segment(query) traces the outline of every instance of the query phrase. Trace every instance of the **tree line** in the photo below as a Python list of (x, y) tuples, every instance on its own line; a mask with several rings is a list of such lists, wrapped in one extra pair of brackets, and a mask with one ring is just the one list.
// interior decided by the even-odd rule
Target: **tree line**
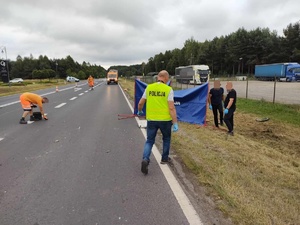
[(10, 79), (18, 77), (18, 78), (29, 79), (38, 79), (55, 78), (59, 79), (60, 78), (64, 79), (68, 76), (72, 76), (76, 77), (80, 79), (87, 79), (90, 74), (94, 77), (105, 77), (107, 71), (102, 66), (94, 65), (84, 62), (82, 64), (76, 63), (70, 55), (65, 58), (59, 59), (50, 59), (46, 56), (40, 56), (36, 60), (31, 54), (30, 57), (25, 57), (23, 58), (20, 56), (17, 57), (16, 61), (9, 61), (9, 71)]
[(283, 36), (279, 36), (276, 31), (271, 31), (267, 28), (259, 28), (248, 31), (243, 28), (238, 29), (237, 31), (225, 36), (217, 37), (210, 41), (198, 42), (192, 37), (186, 40), (182, 49), (178, 49), (168, 50), (164, 53), (160, 53), (148, 59), (148, 62), (128, 67), (120, 66), (114, 66), (114, 68), (119, 69), (127, 76), (132, 75), (146, 75), (151, 72), (157, 72), (163, 69), (167, 70), (169, 74), (174, 75), (176, 67), (181, 66), (203, 64), (209, 65), (213, 75), (224, 76), (229, 76), (247, 74), (254, 74), (255, 65), (272, 63), (289, 62), (300, 62), (300, 21), (293, 24), (289, 24), (283, 31)]
[[(146, 75), (151, 72), (157, 72), (164, 69), (173, 75), (176, 67), (197, 64), (205, 64), (209, 66), (213, 75), (224, 76), (228, 76), (240, 74), (253, 74), (255, 65), (270, 63), (289, 62), (300, 62), (300, 21), (293, 24), (291, 22), (283, 31), (283, 36), (279, 36), (276, 31), (270, 31), (269, 28), (258, 28), (248, 31), (242, 28), (226, 36), (216, 37), (212, 40), (206, 40), (203, 42), (199, 42), (192, 37), (186, 40), (182, 49), (167, 50), (163, 53), (159, 53), (140, 64), (127, 66), (125, 65), (118, 65), (112, 66), (108, 69), (117, 69), (120, 75), (126, 77), (141, 75)], [(95, 65), (85, 62), (81, 64), (73, 60), (71, 56), (61, 59), (50, 59), (46, 56), (40, 56), (35, 60), (32, 55), (29, 57), (24, 57), (18, 56), (16, 61), (9, 61), (10, 77), (20, 77), (25, 79), (38, 78), (64, 78), (69, 75), (82, 79), (86, 79), (90, 75), (97, 77), (105, 77), (107, 71), (101, 66)]]
[(267, 28), (258, 28), (254, 30), (248, 31), (243, 28), (238, 29), (237, 31), (226, 36), (216, 37), (212, 41), (199, 42), (192, 38), (186, 41), (185, 41), (183, 49), (175, 49), (164, 53), (160, 53), (149, 59), (144, 68), (145, 72), (158, 71), (165, 69), (171, 74), (174, 74), (175, 67), (197, 64), (208, 64), (213, 74), (220, 75), (253, 74), (255, 65), (272, 63), (289, 62), (300, 62), (300, 22), (293, 24), (289, 24), (283, 31), (284, 37), (278, 36), (276, 31), (271, 31)]

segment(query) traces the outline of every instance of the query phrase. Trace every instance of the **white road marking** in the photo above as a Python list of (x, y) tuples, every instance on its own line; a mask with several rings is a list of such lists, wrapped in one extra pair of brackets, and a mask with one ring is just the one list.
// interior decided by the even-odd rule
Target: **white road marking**
[(0, 108), (1, 108), (11, 105), (21, 102), (19, 101), (15, 101), (13, 102), (1, 105), (0, 104)]
[(89, 91), (87, 90), (84, 92), (87, 93)]
[(0, 141), (4, 140), (4, 138), (0, 138)]
[(83, 88), (76, 88), (75, 86), (74, 90), (75, 92), (81, 90)]
[[(66, 87), (68, 88), (64, 88), (59, 91), (60, 92), (65, 91), (71, 89), (75, 88), (73, 89), (76, 91), (83, 89), (79, 87)], [(0, 104), (0, 108), (1, 108), (11, 105), (21, 102), (19, 101), (15, 101), (13, 102), (1, 105)], [(46, 96), (48, 95), (57, 93), (56, 91), (52, 91), (44, 94), (41, 94), (41, 96)], [(103, 83), (105, 82), (101, 82), (101, 83), (95, 86), (95, 87), (98, 86), (105, 84)], [(78, 86), (82, 86), (86, 84), (80, 84), (82, 85), (78, 85)]]
[(80, 93), (79, 96), (83, 95), (85, 93)]
[(56, 106), (55, 107), (55, 108), (59, 108), (65, 105), (67, 103), (62, 103)]
[[(27, 123), (27, 124), (31, 124), (35, 122), (36, 121), (32, 121), (28, 120)], [(45, 116), (47, 116), (47, 113), (44, 113)]]
[[(203, 224), (200, 218), (195, 209), (181, 187), (171, 170), (169, 166), (160, 164), (161, 156), (161, 155), (158, 149), (155, 144), (154, 144), (152, 148), (152, 152), (169, 185), (180, 206), (188, 221), (190, 225), (203, 225)], [(134, 112), (133, 108), (130, 103), (125, 94), (120, 86), (119, 86), (130, 108), (132, 112)], [(146, 133), (146, 129), (141, 129), (142, 132), (146, 140), (147, 135)], [(135, 118), (138, 124), (138, 122), (139, 118), (135, 117)]]
[(76, 99), (78, 97), (74, 97), (68, 100), (72, 100), (71, 101)]

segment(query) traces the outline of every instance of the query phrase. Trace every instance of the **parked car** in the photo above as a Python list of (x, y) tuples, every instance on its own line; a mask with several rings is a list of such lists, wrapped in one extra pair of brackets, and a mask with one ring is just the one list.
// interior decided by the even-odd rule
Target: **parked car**
[(66, 81), (69, 82), (78, 82), (81, 81), (77, 78), (71, 76), (67, 76)]
[(9, 83), (22, 83), (25, 81), (21, 78), (15, 78), (11, 80), (10, 79)]

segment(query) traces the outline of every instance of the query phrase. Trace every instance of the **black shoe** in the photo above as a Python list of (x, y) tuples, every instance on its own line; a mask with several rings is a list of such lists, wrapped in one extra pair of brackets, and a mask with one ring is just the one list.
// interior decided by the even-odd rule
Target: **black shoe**
[(169, 157), (166, 159), (162, 159), (160, 163), (162, 164), (166, 164), (170, 163), (172, 159)]
[(146, 176), (148, 173), (148, 169), (149, 161), (147, 160), (143, 160), (141, 164), (141, 172), (145, 174)]
[(232, 131), (228, 131), (228, 133), (226, 134), (233, 136), (234, 136), (234, 132)]
[(28, 122), (23, 119), (21, 119), (19, 123), (22, 124), (28, 124), (26, 123)]
[(219, 125), (224, 126), (224, 123), (222, 122), (219, 123), (221, 124)]

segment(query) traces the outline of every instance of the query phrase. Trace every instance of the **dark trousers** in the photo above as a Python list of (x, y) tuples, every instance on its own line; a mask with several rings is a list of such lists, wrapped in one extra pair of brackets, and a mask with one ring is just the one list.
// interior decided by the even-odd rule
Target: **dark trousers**
[(228, 132), (232, 132), (234, 127), (234, 111), (236, 110), (230, 109), (229, 109), (228, 113), (224, 115), (224, 121), (228, 129)]
[(222, 125), (223, 121), (223, 105), (221, 104), (217, 104), (219, 105), (212, 104), (212, 109), (214, 117), (214, 122), (216, 127), (218, 127), (218, 113), (219, 111), (220, 118), (220, 122)]

